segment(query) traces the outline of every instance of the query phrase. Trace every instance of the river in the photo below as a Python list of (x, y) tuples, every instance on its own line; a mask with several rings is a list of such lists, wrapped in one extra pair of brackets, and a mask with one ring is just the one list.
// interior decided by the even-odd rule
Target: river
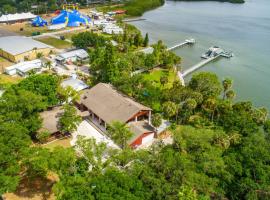
[[(144, 33), (149, 33), (151, 43), (159, 40), (163, 40), (167, 46), (171, 46), (188, 38), (195, 38), (197, 43), (193, 46), (186, 46), (175, 50), (176, 54), (182, 57), (182, 68), (186, 69), (195, 64), (201, 60), (200, 56), (211, 46), (219, 46), (226, 50), (232, 50), (235, 56), (229, 59), (225, 58), (220, 58), (213, 62), (206, 65), (198, 71), (209, 71), (218, 74), (221, 80), (228, 76), (234, 80), (234, 89), (237, 94), (237, 100), (248, 100), (253, 102), (257, 106), (266, 106), (270, 112), (270, 0), (246, 0), (246, 4), (235, 4), (215, 2), (181, 2), (167, 1), (164, 6), (145, 13), (142, 17), (147, 20), (143, 21), (131, 22), (135, 25)], [(190, 76), (185, 79), (190, 79)]]

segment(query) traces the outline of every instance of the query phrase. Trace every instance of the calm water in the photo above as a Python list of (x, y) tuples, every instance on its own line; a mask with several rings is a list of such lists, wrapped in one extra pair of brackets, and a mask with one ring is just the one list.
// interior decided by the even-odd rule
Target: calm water
[(227, 3), (211, 2), (177, 2), (167, 1), (164, 6), (144, 14), (143, 18), (147, 19), (146, 21), (132, 22), (144, 33), (149, 32), (151, 42), (161, 39), (169, 46), (182, 41), (190, 37), (195, 38), (197, 42), (194, 46), (190, 47), (187, 46), (174, 51), (183, 59), (182, 64), (183, 70), (200, 61), (200, 55), (206, 51), (211, 46), (216, 45), (228, 50), (233, 50), (235, 57), (230, 59), (222, 58), (203, 67), (200, 71), (209, 71), (217, 73), (222, 80), (225, 76), (234, 79), (234, 89), (237, 91), (237, 100), (250, 100), (257, 106), (266, 106), (270, 111), (270, 0), (246, 0), (246, 3), (239, 5)]

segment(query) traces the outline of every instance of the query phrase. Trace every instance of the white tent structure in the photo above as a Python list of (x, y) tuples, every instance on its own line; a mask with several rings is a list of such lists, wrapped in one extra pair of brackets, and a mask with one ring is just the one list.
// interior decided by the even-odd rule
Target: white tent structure
[(22, 21), (34, 19), (37, 16), (29, 12), (26, 13), (18, 13), (12, 14), (2, 15), (0, 18), (0, 23), (14, 22), (18, 21)]

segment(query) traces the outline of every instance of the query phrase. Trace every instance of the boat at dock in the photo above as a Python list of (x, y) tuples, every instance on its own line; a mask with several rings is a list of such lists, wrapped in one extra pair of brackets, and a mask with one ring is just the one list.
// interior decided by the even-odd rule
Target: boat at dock
[(210, 47), (207, 52), (201, 55), (201, 58), (206, 59), (212, 58), (213, 57), (222, 56), (228, 58), (229, 58), (233, 57), (233, 53), (228, 51), (226, 51), (219, 47), (215, 46), (211, 47)]

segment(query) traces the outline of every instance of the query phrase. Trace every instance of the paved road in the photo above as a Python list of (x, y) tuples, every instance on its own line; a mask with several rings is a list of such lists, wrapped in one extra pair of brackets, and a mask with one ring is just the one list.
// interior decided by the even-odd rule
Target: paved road
[(32, 38), (36, 38), (47, 37), (54, 36), (59, 34), (68, 33), (80, 30), (83, 30), (87, 28), (85, 27), (77, 27), (79, 28), (75, 28), (66, 30), (56, 31), (57, 32), (44, 33), (40, 35), (34, 36), (32, 36)]
[(0, 27), (0, 37), (10, 36), (17, 35), (19, 35), (15, 33), (4, 29)]

